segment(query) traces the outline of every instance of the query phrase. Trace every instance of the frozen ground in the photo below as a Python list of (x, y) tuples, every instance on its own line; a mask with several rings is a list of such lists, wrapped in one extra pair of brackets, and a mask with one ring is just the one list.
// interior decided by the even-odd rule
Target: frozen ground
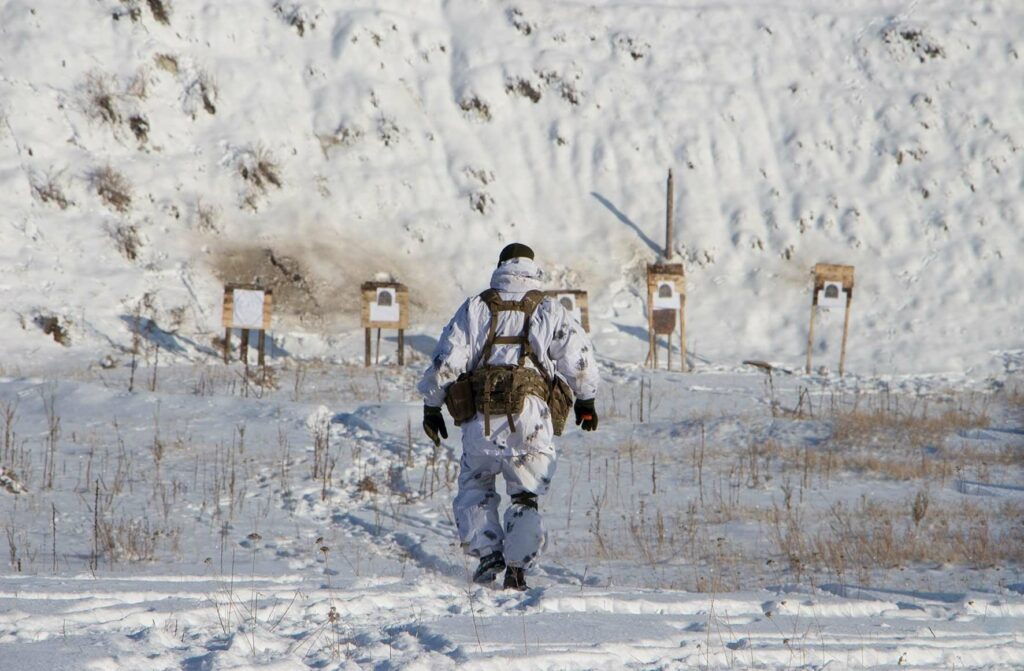
[[(1022, 186), (1024, 9), (1018, 0), (816, 0), (723, 2), (390, 0), (356, 3), (301, 0), (6, 0), (0, 3), (0, 464), (0, 520), (9, 554), (0, 575), (0, 669), (489, 668), (1024, 668), (1024, 381)], [(606, 380), (598, 434), (564, 436), (557, 485), (546, 501), (551, 543), (526, 595), (469, 587), (448, 514), (458, 441), (436, 452), (420, 437), (413, 385), (440, 328), (465, 294), (482, 289), (499, 248), (513, 238), (534, 245), (554, 287), (589, 289), (593, 334)], [(641, 371), (646, 341), (644, 266), (661, 250), (666, 167), (676, 173), (676, 253), (688, 272), (688, 374)], [(823, 261), (857, 266), (847, 376), (802, 376), (811, 266)], [(270, 383), (218, 362), (222, 285), (257, 280), (275, 289)], [(407, 368), (394, 368), (394, 335), (386, 336), (380, 372), (363, 370), (357, 286), (381, 271), (411, 286), (413, 308)], [(816, 365), (835, 370), (841, 321), (823, 312), (814, 344)], [(760, 358), (778, 366), (770, 378), (740, 362)]]
[[(160, 367), (140, 367), (131, 394), (126, 371), (83, 371), (58, 382), (25, 378), (0, 379), (0, 409), (12, 407), (8, 462), (18, 473), (0, 496), (10, 561), (0, 581), (0, 643), (6, 669), (476, 668), (1019, 668), (1024, 662), (1024, 484), (1019, 396), (987, 387), (953, 389), (944, 380), (847, 380), (843, 385), (777, 373), (770, 390), (762, 373), (656, 374), (605, 362), (606, 378), (617, 393), (601, 400), (602, 430), (590, 436), (572, 429), (563, 439), (556, 487), (543, 503), (550, 534), (548, 549), (525, 594), (499, 592), (467, 583), (473, 565), (456, 548), (450, 511), (457, 442), (435, 452), (418, 431), (419, 404), (409, 396), (414, 370), (288, 365), (277, 370), (278, 390), (246, 386), (239, 367)], [(900, 426), (844, 444), (843, 422), (858, 417), (854, 402), (878, 423), (894, 416), (940, 416), (958, 409), (967, 417), (935, 434), (922, 425), (900, 438)], [(913, 509), (922, 491), (929, 502), (917, 521)], [(651, 390), (640, 420), (640, 380)], [(853, 455), (878, 456), (890, 465), (850, 460)], [(48, 456), (52, 426), (58, 426), (53, 456)], [(976, 427), (972, 412), (989, 417)]]

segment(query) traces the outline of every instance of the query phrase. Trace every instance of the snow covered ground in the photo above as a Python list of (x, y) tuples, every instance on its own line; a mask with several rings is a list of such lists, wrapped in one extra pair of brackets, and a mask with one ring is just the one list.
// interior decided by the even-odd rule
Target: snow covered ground
[[(0, 261), (0, 520), (9, 553), (0, 574), (0, 669), (493, 668), (1024, 668), (1024, 328), (1021, 215), (1024, 174), (1024, 7), (1016, 0), (918, 0), (648, 2), (637, 0), (379, 0), (354, 4), (312, 0), (6, 0), (0, 4)], [(544, 502), (551, 539), (528, 592), (516, 595), (470, 586), (449, 515), (458, 439), (435, 451), (421, 436), (414, 384), (441, 327), (465, 294), (482, 290), (500, 246), (514, 239), (533, 245), (556, 287), (589, 289), (592, 329), (605, 381), (598, 434), (566, 433), (554, 489)], [(662, 251), (666, 168), (676, 172), (676, 254), (687, 266), (689, 374), (646, 371), (645, 265)], [(802, 374), (812, 265), (823, 261), (857, 266), (846, 377)], [(275, 289), (269, 381), (218, 361), (222, 284), (255, 280)], [(394, 367), (394, 334), (386, 336), (380, 369), (363, 370), (358, 285), (382, 272), (410, 285), (413, 310), (406, 367)], [(819, 315), (814, 363), (835, 370), (842, 317)], [(773, 362), (772, 376), (740, 363), (748, 358)]]
[[(507, 593), (469, 584), (473, 561), (460, 555), (449, 510), (458, 454), (453, 440), (437, 451), (418, 433), (419, 404), (410, 395), (414, 370), (310, 366), (277, 369), (278, 390), (245, 386), (241, 367), (159, 367), (140, 367), (133, 393), (125, 371), (84, 372), (68, 380), (0, 379), (0, 410), (10, 408), (11, 436), (4, 459), (15, 471), (0, 499), (10, 561), (0, 581), (0, 644), (6, 669), (509, 668), (1019, 668), (1024, 662), (1024, 486), (1020, 397), (987, 390), (953, 392), (944, 384), (917, 380), (912, 388), (840, 385), (822, 379), (782, 376), (769, 391), (761, 374), (654, 373), (606, 362), (606, 379), (617, 391), (598, 405), (603, 419), (598, 434), (566, 433), (554, 489), (544, 502), (550, 544), (525, 593)], [(953, 418), (940, 426), (894, 424), (850, 438), (843, 422), (925, 416)], [(651, 387), (640, 419), (640, 381)]]

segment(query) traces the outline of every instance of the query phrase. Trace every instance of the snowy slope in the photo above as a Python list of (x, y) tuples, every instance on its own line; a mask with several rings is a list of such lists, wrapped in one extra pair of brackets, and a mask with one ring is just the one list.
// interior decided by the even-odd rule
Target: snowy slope
[[(465, 293), (481, 289), (498, 248), (509, 239), (529, 242), (552, 272), (552, 285), (590, 289), (598, 349), (616, 359), (636, 362), (646, 354), (642, 272), (663, 241), (665, 170), (676, 172), (676, 248), (689, 273), (688, 347), (697, 360), (728, 368), (751, 356), (799, 366), (806, 341), (809, 269), (818, 260), (854, 264), (857, 270), (848, 370), (861, 374), (925, 372), (996, 373), (1019, 367), (1024, 337), (1021, 304), (1022, 65), (1024, 10), (1012, 0), (979, 3), (870, 1), (789, 3), (507, 2), (382, 0), (353, 6), (323, 1), (6, 1), (0, 9), (0, 253), (9, 270), (0, 286), (5, 367), (30, 370), (64, 360), (94, 360), (131, 342), (126, 317), (137, 310), (183, 338), (183, 348), (199, 359), (218, 330), (221, 281), (261, 279), (278, 289), (277, 344), (290, 353), (354, 358), (360, 340), (336, 335), (357, 327), (356, 285), (383, 270), (410, 284), (422, 333), (434, 333)], [(105, 202), (97, 193), (97, 171), (106, 167), (121, 175), (131, 202)], [(829, 314), (815, 343), (822, 364), (836, 366), (838, 321)], [(55, 315), (70, 332), (70, 350), (51, 342), (33, 320)]]

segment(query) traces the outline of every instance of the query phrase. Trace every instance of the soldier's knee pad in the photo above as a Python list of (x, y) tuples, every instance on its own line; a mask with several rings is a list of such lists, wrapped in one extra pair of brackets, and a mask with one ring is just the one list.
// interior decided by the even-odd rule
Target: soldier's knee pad
[(537, 510), (538, 508), (537, 498), (535, 494), (531, 492), (521, 492), (511, 496), (511, 503), (520, 505)]

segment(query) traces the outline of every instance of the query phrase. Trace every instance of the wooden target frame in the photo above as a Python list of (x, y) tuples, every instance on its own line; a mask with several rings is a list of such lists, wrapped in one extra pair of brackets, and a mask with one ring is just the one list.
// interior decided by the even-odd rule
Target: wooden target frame
[[(400, 282), (363, 282), (361, 286), (362, 307), (361, 312), (361, 323), (365, 330), (365, 367), (371, 366), (372, 346), (372, 329), (377, 328), (377, 347), (374, 365), (379, 364), (381, 333), (382, 329), (396, 329), (398, 333), (398, 366), (404, 366), (404, 352), (405, 348), (404, 333), (409, 324), (409, 288)], [(386, 295), (388, 303), (382, 302)]]
[(806, 373), (810, 374), (812, 370), (812, 358), (815, 320), (819, 305), (819, 292), (825, 292), (828, 285), (841, 285), (841, 290), (845, 295), (844, 321), (839, 366), (839, 375), (843, 376), (845, 368), (845, 360), (854, 283), (854, 266), (822, 263), (817, 263), (813, 269), (814, 281), (813, 285), (806, 358)]
[[(256, 284), (226, 284), (224, 288), (222, 323), (225, 329), (223, 352), (223, 359), (226, 364), (230, 362), (231, 338), (232, 328), (241, 330), (240, 359), (248, 366), (248, 348), (250, 331), (254, 329), (258, 332), (258, 365), (265, 368), (266, 332), (271, 326), (273, 303), (273, 291)], [(242, 297), (245, 296), (247, 309), (252, 294), (262, 293), (262, 315), (242, 314)], [(241, 292), (236, 306), (235, 291)]]
[[(682, 360), (680, 371), (687, 370), (686, 352), (686, 322), (685, 318), (686, 288), (684, 267), (682, 263), (654, 263), (647, 267), (649, 349), (645, 365), (658, 368), (657, 335), (668, 335), (667, 369), (672, 370), (672, 336), (678, 321), (679, 329), (679, 340)], [(672, 292), (665, 296), (665, 287), (670, 287)]]
[(588, 292), (584, 290), (568, 289), (562, 289), (558, 290), (549, 290), (544, 292), (546, 296), (550, 297), (558, 301), (567, 295), (571, 295), (580, 314), (580, 321), (585, 331), (589, 333), (590, 329)]

